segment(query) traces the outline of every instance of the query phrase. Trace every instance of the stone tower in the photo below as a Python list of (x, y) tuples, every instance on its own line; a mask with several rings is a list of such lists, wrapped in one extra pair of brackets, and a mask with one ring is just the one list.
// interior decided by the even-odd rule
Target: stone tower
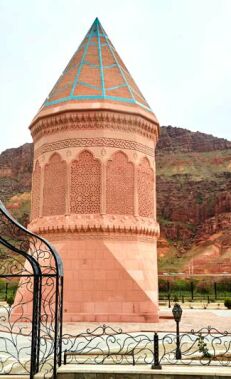
[(155, 149), (160, 125), (97, 18), (32, 122), (30, 128), (34, 143), (34, 160), (31, 222), (29, 226), (31, 230), (42, 235), (54, 244), (62, 256), (64, 265), (64, 321), (96, 321), (157, 322), (158, 318), (157, 254), (156, 245), (159, 229), (156, 218), (155, 171)]

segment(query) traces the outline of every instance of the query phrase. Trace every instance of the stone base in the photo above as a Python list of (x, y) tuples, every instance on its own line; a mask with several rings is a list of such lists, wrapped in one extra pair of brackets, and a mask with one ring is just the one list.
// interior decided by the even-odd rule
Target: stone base
[[(158, 322), (158, 288), (156, 238), (147, 236), (117, 233), (92, 234), (75, 232), (64, 233), (50, 232), (43, 235), (56, 247), (62, 258), (64, 267), (64, 302), (63, 306), (64, 322), (110, 322), (149, 323)], [(14, 307), (15, 307), (12, 317), (20, 315), (32, 314), (32, 299), (33, 293), (28, 291), (21, 281), (20, 293), (16, 295)], [(50, 289), (44, 282), (43, 292), (49, 301), (50, 295)], [(50, 308), (46, 305), (46, 315), (49, 319)], [(20, 303), (23, 297), (24, 302)]]
[(92, 235), (66, 232), (67, 233), (53, 233), (44, 235), (57, 249), (62, 257), (64, 266), (64, 303), (63, 310), (65, 322), (94, 322), (158, 322), (158, 292), (156, 246), (156, 237), (145, 237), (133, 235), (103, 234)]

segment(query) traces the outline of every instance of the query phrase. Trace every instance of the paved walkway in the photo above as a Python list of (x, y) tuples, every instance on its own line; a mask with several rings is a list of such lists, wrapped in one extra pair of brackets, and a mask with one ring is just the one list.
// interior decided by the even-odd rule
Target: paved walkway
[[(179, 366), (163, 367), (162, 370), (151, 370), (150, 365), (142, 366), (131, 366), (115, 365), (111, 366), (107, 365), (98, 365), (94, 366), (86, 365), (69, 365), (65, 366), (61, 366), (58, 370), (58, 379), (97, 379), (95, 378), (104, 379), (168, 379), (183, 379), (181, 378), (190, 379), (188, 378), (197, 379), (209, 379), (207, 378), (225, 379), (231, 377), (231, 369), (228, 367), (217, 367), (219, 368), (211, 367), (185, 367)], [(36, 378), (40, 379), (42, 376), (36, 376)]]
[[(223, 309), (183, 309), (182, 319), (180, 325), (180, 330), (183, 332), (191, 331), (189, 330), (193, 329), (197, 330), (203, 327), (211, 326), (217, 329), (221, 332), (224, 332), (226, 330), (231, 332), (231, 310)], [(160, 323), (105, 323), (107, 325), (109, 325), (116, 330), (120, 328), (124, 331), (130, 332), (143, 331), (175, 331), (175, 322), (172, 316), (172, 310), (165, 307), (161, 307), (160, 312)], [(74, 334), (83, 332), (87, 329), (94, 330), (98, 326), (104, 324), (104, 323), (85, 323), (79, 322), (77, 323), (64, 323), (64, 333)]]

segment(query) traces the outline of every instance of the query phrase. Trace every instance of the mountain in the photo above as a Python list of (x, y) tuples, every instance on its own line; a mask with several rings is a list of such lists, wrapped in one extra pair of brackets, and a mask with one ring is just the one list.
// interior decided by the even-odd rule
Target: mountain
[[(231, 142), (214, 136), (198, 132), (194, 132), (181, 128), (163, 125), (156, 152), (157, 176), (157, 212), (161, 230), (161, 234), (158, 244), (159, 266), (159, 272), (211, 273), (218, 272), (231, 272), (230, 262), (231, 254)], [(31, 181), (33, 154), (33, 144), (26, 144), (18, 148), (5, 150), (0, 156), (0, 198), (21, 222), (26, 224), (29, 219)]]
[(168, 126), (161, 128), (161, 137), (157, 146), (157, 213), (161, 228), (161, 237), (159, 241), (159, 272), (175, 272), (179, 271), (189, 273), (230, 272), (231, 240), (231, 142), (199, 132), (191, 132), (185, 129)]
[(33, 165), (33, 143), (27, 143), (17, 148), (8, 149), (0, 154), (0, 198), (1, 200), (21, 223), (27, 224), (29, 219), (30, 205), (31, 180)]

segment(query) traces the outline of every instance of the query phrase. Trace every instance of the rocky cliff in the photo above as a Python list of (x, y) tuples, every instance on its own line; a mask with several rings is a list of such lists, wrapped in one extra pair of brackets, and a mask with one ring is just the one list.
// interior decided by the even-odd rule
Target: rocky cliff
[(28, 143), (18, 148), (7, 149), (0, 154), (0, 199), (21, 223), (27, 224), (29, 219), (30, 205), (30, 200), (31, 182), (33, 163), (33, 144)]
[(6, 150), (0, 154), (0, 198), (4, 203), (11, 197), (16, 194), (26, 192), (30, 192), (31, 188), (31, 178), (33, 163), (33, 144), (28, 143), (18, 148), (14, 148)]
[(221, 138), (215, 137), (214, 136), (199, 132), (192, 132), (186, 129), (181, 128), (177, 127), (167, 126), (163, 126), (161, 129), (161, 137), (158, 142), (157, 153), (160, 154), (165, 154), (168, 152), (205, 152), (219, 150), (225, 150), (231, 148), (231, 142)]
[(161, 227), (161, 237), (159, 243), (159, 272), (173, 272), (182, 271), (190, 273), (217, 272), (231, 271), (227, 266), (227, 252), (231, 243), (231, 226), (230, 222), (231, 210), (231, 142), (198, 132), (194, 133), (184, 129), (169, 126), (161, 128), (161, 137), (157, 147), (157, 203), (159, 220)]
[[(231, 249), (231, 142), (198, 132), (192, 132), (181, 128), (166, 126), (161, 128), (161, 135), (157, 147), (157, 204), (158, 218), (161, 228), (161, 236), (158, 247), (159, 257), (159, 272), (182, 271), (191, 273), (200, 272), (222, 272), (227, 271), (231, 272), (230, 263)], [(5, 150), (0, 156), (0, 198), (22, 223), (27, 223), (30, 206), (30, 197), (33, 154), (33, 144), (26, 144), (18, 148)]]

